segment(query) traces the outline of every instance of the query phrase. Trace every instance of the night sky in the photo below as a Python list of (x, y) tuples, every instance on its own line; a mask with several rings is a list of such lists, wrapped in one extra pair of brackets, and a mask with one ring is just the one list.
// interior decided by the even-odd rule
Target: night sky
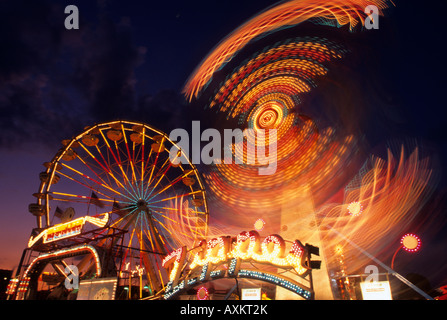
[[(36, 219), (28, 212), (28, 204), (36, 200), (32, 195), (39, 186), (39, 172), (44, 170), (42, 163), (51, 159), (60, 147), (60, 141), (80, 133), (86, 125), (115, 119), (140, 120), (168, 132), (174, 128), (190, 126), (190, 119), (203, 118), (203, 114), (194, 114), (181, 94), (182, 86), (201, 60), (228, 34), (249, 18), (276, 2), (263, 0), (251, 1), (120, 1), (92, 0), (78, 1), (0, 1), (0, 162), (0, 269), (16, 268)], [(433, 207), (441, 225), (447, 216), (445, 204), (447, 164), (447, 143), (445, 139), (447, 127), (445, 96), (446, 84), (445, 44), (447, 40), (444, 18), (447, 7), (446, 1), (396, 1), (396, 5), (381, 22), (380, 29), (371, 34), (370, 50), (358, 75), (359, 79), (380, 83), (386, 106), (377, 107), (377, 113), (364, 123), (366, 139), (373, 146), (389, 138), (415, 140), (421, 143), (433, 159), (439, 181), (435, 195), (436, 203)], [(443, 231), (429, 237), (432, 242), (423, 244), (423, 249), (410, 259), (402, 253), (403, 261), (413, 262), (414, 270), (407, 268), (406, 272), (419, 272), (428, 278), (434, 287), (447, 284), (446, 257), (447, 232), (444, 225)], [(80, 30), (66, 30), (64, 26), (64, 8), (72, 3), (78, 6), (80, 14)], [(445, 271), (433, 277), (423, 272), (427, 263)], [(375, 74), (365, 74), (361, 72), (372, 69)], [(376, 59), (372, 65), (368, 61), (372, 56)], [(427, 207), (424, 214), (431, 215)]]

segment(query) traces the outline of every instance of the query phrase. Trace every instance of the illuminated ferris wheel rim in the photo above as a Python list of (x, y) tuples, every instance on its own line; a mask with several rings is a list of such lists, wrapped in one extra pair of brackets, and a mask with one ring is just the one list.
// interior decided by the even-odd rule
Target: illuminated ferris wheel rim
[[(197, 169), (191, 162), (183, 150), (172, 141), (167, 134), (160, 130), (147, 124), (141, 122), (122, 120), (116, 120), (96, 124), (88, 127), (80, 134), (70, 139), (64, 140), (64, 147), (59, 150), (50, 162), (46, 164), (47, 169), (46, 173), (50, 175), (46, 181), (53, 181), (58, 165), (60, 165), (61, 159), (71, 150), (74, 145), (84, 137), (94, 132), (99, 129), (113, 129), (113, 126), (118, 125), (125, 125), (136, 126), (147, 129), (154, 132), (163, 137), (163, 139), (167, 141), (180, 152), (181, 156), (179, 154), (177, 157), (182, 157), (182, 163), (186, 158), (187, 163), (194, 171), (194, 175), (199, 179), (195, 179), (199, 184), (203, 199), (205, 199), (205, 190), (204, 185), (200, 178), (200, 175)], [(49, 191), (52, 184), (44, 181), (40, 185), (37, 195), (42, 195), (37, 197), (37, 204), (41, 206), (44, 199), (45, 201), (45, 217), (47, 222), (46, 227), (48, 227), (50, 219), (49, 215), (51, 209), (49, 205), (51, 199), (51, 195)], [(208, 219), (208, 208), (207, 203), (205, 200), (203, 204), (207, 221)], [(38, 216), (38, 225), (40, 229), (42, 227), (41, 216)], [(142, 199), (136, 199), (137, 202)], [(123, 129), (124, 130), (130, 130), (128, 129)]]

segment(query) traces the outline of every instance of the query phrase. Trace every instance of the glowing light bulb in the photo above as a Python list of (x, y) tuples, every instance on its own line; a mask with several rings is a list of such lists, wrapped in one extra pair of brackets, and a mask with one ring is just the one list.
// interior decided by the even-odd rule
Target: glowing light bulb
[(197, 290), (197, 299), (200, 300), (204, 300), (208, 299), (209, 295), (209, 294), (208, 290), (204, 287), (203, 286), (201, 287)]
[(347, 209), (349, 214), (353, 216), (357, 216), (361, 214), (363, 211), (363, 207), (360, 202), (354, 201), (349, 204)]
[(265, 225), (265, 221), (261, 218), (260, 218), (255, 221), (254, 226), (255, 230), (259, 231), (263, 230)]
[(405, 234), (401, 239), (401, 244), (403, 245), (403, 249), (409, 252), (415, 252), (419, 250), (421, 246), (421, 242), (420, 238), (417, 235), (409, 233), (407, 234)]

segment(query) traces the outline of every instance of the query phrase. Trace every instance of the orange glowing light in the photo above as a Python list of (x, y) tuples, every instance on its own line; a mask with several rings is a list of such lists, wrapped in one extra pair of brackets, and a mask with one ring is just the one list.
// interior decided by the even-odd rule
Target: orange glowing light
[(361, 214), (363, 211), (363, 207), (361, 203), (356, 201), (354, 201), (349, 204), (347, 209), (349, 214), (353, 216), (357, 216)]
[(296, 25), (310, 19), (323, 24), (343, 26), (348, 24), (351, 30), (360, 22), (363, 26), (366, 16), (364, 10), (369, 5), (375, 5), (379, 10), (380, 15), (387, 6), (387, 0), (294, 0), (284, 2), (259, 14), (241, 26), (225, 38), (201, 63), (194, 73), (188, 80), (183, 91), (187, 98), (191, 101), (193, 97), (197, 97), (202, 89), (209, 83), (215, 72), (232, 59), (234, 55), (252, 40), (261, 35), (278, 29), (285, 26)]
[(403, 245), (403, 249), (409, 252), (415, 252), (419, 250), (421, 246), (421, 241), (419, 237), (417, 235), (409, 233), (410, 234), (405, 234), (401, 239), (401, 244)]
[(265, 221), (261, 218), (260, 218), (255, 221), (254, 226), (255, 230), (260, 231), (262, 231), (264, 229), (265, 225)]

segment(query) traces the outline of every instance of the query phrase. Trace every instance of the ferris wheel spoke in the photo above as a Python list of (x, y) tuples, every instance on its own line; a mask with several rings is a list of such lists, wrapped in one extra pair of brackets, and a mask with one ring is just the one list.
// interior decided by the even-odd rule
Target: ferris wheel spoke
[[(154, 212), (158, 214), (160, 216), (174, 223), (179, 224), (180, 224), (180, 222), (168, 217), (168, 216), (165, 215), (162, 211), (152, 210), (152, 212)], [(156, 220), (160, 223), (161, 223), (158, 219)]]
[[(172, 164), (169, 160), (170, 159), (165, 160), (168, 162), (169, 162), (169, 164), (165, 171), (161, 174), (158, 180), (154, 186), (153, 186), (151, 190), (147, 196), (149, 196), (159, 184), (166, 175), (169, 169), (171, 168)], [(150, 182), (148, 182), (146, 188), (146, 189), (144, 193), (144, 197), (146, 197), (146, 193), (147, 193)], [(157, 173), (157, 174), (160, 173), (161, 169), (164, 165), (165, 165), (166, 161), (161, 168), (160, 169)]]
[(157, 245), (157, 243), (155, 239), (155, 235), (150, 227), (149, 222), (148, 222), (146, 217), (145, 216), (145, 221), (146, 227), (144, 232), (146, 236), (146, 241), (148, 240), (149, 245), (150, 245), (152, 253), (153, 252), (160, 252), (160, 248)]
[[(166, 164), (168, 164), (168, 167), (163, 174), (161, 174), (159, 179), (156, 184), (152, 187), (151, 191), (147, 194), (147, 191), (151, 183), (151, 181), (148, 182), (144, 193), (144, 197), (147, 198), (152, 194), (154, 190), (166, 175), (167, 171), (172, 167), (172, 163), (174, 161), (177, 159), (178, 155), (179, 154), (177, 154), (173, 161), (171, 161), (169, 157), (168, 157), (160, 168), (155, 176), (159, 175), (159, 174)], [(164, 189), (160, 192), (162, 192), (166, 189)], [(182, 178), (183, 178), (183, 176), (179, 177)]]
[[(133, 183), (130, 182), (126, 173), (125, 173), (121, 163), (121, 158), (119, 154), (119, 150), (116, 140), (115, 142), (115, 147), (117, 151), (119, 162), (119, 166), (121, 170), (123, 177), (125, 180), (127, 184), (131, 189), (133, 191), (132, 194), (136, 195), (137, 193), (137, 187), (134, 188), (134, 187)], [(132, 167), (133, 169), (133, 164)], [(135, 198), (136, 200), (136, 197)]]
[[(171, 230), (167, 227), (158, 219), (155, 217), (154, 216), (154, 221), (155, 219), (162, 228), (172, 236), (174, 236), (173, 230)], [(192, 239), (194, 239), (194, 238), (190, 236), (192, 235), (187, 235), (181, 232), (179, 232), (179, 233)]]
[[(166, 219), (171, 221), (176, 224), (180, 225), (182, 224), (178, 221), (172, 219), (166, 216), (161, 212), (153, 210), (161, 216)], [(179, 231), (175, 231), (182, 235), (187, 237), (191, 239), (192, 239), (196, 238), (190, 235), (192, 234), (187, 234), (183, 232)], [(155, 219), (172, 235), (172, 230), (171, 230), (168, 228), (162, 223), (158, 220), (159, 219), (153, 218)], [(197, 234), (200, 234), (196, 232), (194, 232)], [(189, 230), (193, 232), (195, 231)]]
[[(163, 193), (164, 192), (175, 185), (177, 183), (183, 178), (189, 175), (192, 172), (188, 172), (179, 176), (167, 185), (161, 190), (159, 191), (150, 198), (149, 199), (149, 201), (154, 198), (159, 194)], [(152, 195), (153, 191), (147, 196), (147, 197), (150, 197)]]
[(79, 200), (74, 200), (59, 198), (53, 198), (54, 201), (68, 202), (73, 203), (87, 204), (87, 202)]
[(149, 154), (145, 162), (144, 171), (145, 173), (143, 179), (144, 180), (149, 173), (148, 172), (148, 168), (150, 161), (151, 163), (152, 156), (154, 152), (153, 153), (152, 147), (149, 152)]
[(101, 167), (104, 172), (108, 172), (108, 169), (104, 167), (92, 153), (84, 146), (82, 142), (78, 141), (79, 144), (90, 157), (95, 160), (96, 163)]
[(148, 184), (149, 186), (152, 180), (153, 173), (155, 169), (156, 164), (157, 164), (159, 153), (157, 153), (154, 163), (150, 166), (152, 167), (151, 171), (148, 181), (147, 185)]
[[(145, 132), (146, 128), (144, 127), (143, 126), (142, 134), (141, 153), (141, 173), (140, 171), (141, 177), (140, 181), (141, 183), (141, 196), (143, 193), (144, 175), (145, 163), (144, 159), (145, 143)], [(147, 158), (150, 158), (150, 154), (149, 157)]]
[[(60, 164), (64, 167), (68, 169), (77, 174), (83, 178), (87, 179), (96, 184), (99, 186), (103, 186), (103, 187), (107, 188), (104, 184), (98, 181), (83, 173), (62, 162)], [(64, 175), (64, 173), (60, 171), (56, 171), (59, 173), (63, 175)]]
[[(132, 243), (133, 239), (136, 229), (135, 227), (134, 229), (133, 229), (128, 242), (127, 245), (126, 251), (125, 255), (127, 256), (129, 253), (132, 247)], [(132, 254), (128, 255), (130, 256), (130, 263), (132, 259)]]
[(156, 248), (152, 239), (151, 232), (147, 231), (150, 230), (148, 219), (146, 215), (143, 217), (145, 226), (144, 230), (145, 236), (146, 234), (146, 239), (149, 239), (149, 243), (151, 247), (151, 251), (156, 252), (157, 252), (157, 248)]
[[(164, 240), (162, 236), (158, 231), (158, 230), (151, 219), (156, 217), (152, 216), (149, 218), (145, 216), (147, 225), (147, 229), (146, 230), (150, 231), (150, 236), (151, 234), (150, 240), (152, 245), (155, 245), (156, 250), (155, 251), (165, 254), (169, 251)], [(152, 241), (152, 237), (153, 239), (153, 244)]]
[(197, 194), (202, 192), (202, 190), (197, 190), (185, 194), (179, 195), (178, 195), (171, 197), (159, 200), (151, 202), (150, 204), (162, 202), (170, 200), (187, 196)]
[[(121, 182), (117, 179), (113, 173), (113, 171), (109, 166), (108, 164), (109, 162), (105, 160), (104, 156), (102, 153), (100, 148), (99, 148), (97, 144), (95, 147), (103, 160), (107, 168), (104, 168), (106, 173), (111, 177), (112, 177), (118, 186), (126, 190), (127, 192), (127, 190)], [(100, 163), (99, 160), (98, 163)]]
[[(104, 166), (82, 143), (78, 141), (79, 145), (89, 154), (91, 158), (95, 160), (97, 164), (99, 164), (103, 171), (113, 178), (117, 184), (118, 185), (125, 189), (124, 187), (117, 179), (113, 174), (113, 173), (110, 169), (106, 163), (107, 168), (105, 167)], [(98, 146), (96, 144), (96, 148), (97, 150), (100, 154), (104, 161), (106, 161), (105, 160)]]
[[(101, 150), (98, 146), (98, 144), (95, 145), (96, 150), (100, 156), (103, 161), (104, 165), (102, 165), (98, 160), (98, 164), (100, 164), (106, 172), (110, 172), (111, 170), (109, 166), (108, 165), (109, 162), (105, 159), (103, 154), (102, 154)], [(102, 134), (101, 130), (100, 131)], [(96, 157), (95, 159), (97, 159)], [(105, 164), (105, 168), (104, 166)]]
[[(99, 182), (85, 175), (86, 176), (94, 182), (100, 185), (104, 184), (107, 185), (108, 185), (97, 172), (97, 171), (92, 169), (90, 165), (81, 157), (77, 153), (77, 158), (92, 172), (93, 172), (100, 181), (102, 181), (102, 183)], [(83, 173), (73, 169), (74, 168), (69, 168), (82, 176), (84, 176), (84, 174)], [(68, 166), (62, 163), (61, 164), (66, 166), (67, 168)]]
[[(168, 165), (168, 169), (172, 167), (173, 166), (173, 162), (178, 158), (179, 154), (176, 154), (175, 158), (172, 160), (171, 161), (170, 156), (168, 152), (168, 156), (167, 158), (163, 164), (159, 169), (156, 175), (160, 173), (162, 169), (164, 169), (165, 166)], [(147, 185), (148, 188), (150, 185), (150, 181)], [(164, 174), (168, 171), (166, 170)]]
[(134, 180), (135, 182), (136, 180), (134, 165), (133, 159), (131, 156), (129, 148), (126, 134), (124, 129), (124, 125), (122, 123), (121, 125), (122, 132), (123, 134), (123, 138), (125, 143), (128, 159), (128, 160), (131, 166), (132, 172), (132, 179), (133, 177), (132, 184)]
[[(128, 199), (128, 200), (132, 201), (136, 200), (129, 197), (118, 191), (106, 184), (104, 184), (98, 181), (67, 165), (65, 163), (61, 163), (61, 165), (70, 170), (85, 178), (106, 189), (113, 192), (114, 193)], [(110, 196), (106, 196), (104, 193), (100, 192), (97, 192), (107, 197), (108, 197), (112, 198)], [(95, 188), (90, 187), (89, 188), (93, 190)], [(58, 171), (59, 173), (64, 174), (62, 173)]]
[[(135, 160), (135, 169), (136, 177), (134, 183), (135, 187), (135, 191), (139, 198), (141, 198), (141, 190), (143, 182), (142, 180), (141, 182), (141, 171), (143, 167), (140, 164), (140, 160), (137, 160), (140, 158), (142, 151), (142, 144), (141, 142), (137, 144), (134, 141), (133, 146), (133, 156)], [(140, 147), (136, 148), (135, 147), (137, 146), (140, 145)]]
[(114, 200), (110, 199), (99, 198), (95, 198), (87, 196), (78, 195), (72, 194), (64, 193), (53, 191), (52, 194), (62, 196), (71, 197), (75, 198), (88, 200), (90, 203), (93, 199), (93, 201), (99, 201), (97, 200), (104, 202), (114, 202)]
[[(152, 169), (146, 186), (146, 190), (144, 191), (144, 195), (146, 198), (146, 195), (148, 188), (152, 182), (152, 179), (155, 168), (157, 165), (158, 161), (161, 151), (161, 149), (164, 143), (165, 139), (163, 136), (162, 139), (158, 144), (159, 144), (158, 149), (156, 153), (156, 157), (154, 163), (150, 166), (152, 166)], [(159, 173), (166, 163), (166, 160), (165, 162), (159, 169), (156, 175), (155, 176)], [(151, 154), (153, 149), (151, 146)]]
[(131, 186), (131, 184), (128, 177), (128, 171), (127, 169), (125, 173), (122, 164), (122, 162), (120, 152), (120, 147), (119, 149), (118, 144), (115, 140), (114, 143), (118, 159), (119, 166), (123, 175), (123, 179), (124, 178), (126, 183), (130, 186)]
[[(151, 184), (152, 180), (152, 175), (150, 175), (147, 180), (146, 187), (145, 191), (144, 192), (144, 196), (146, 193), (148, 188)], [(159, 168), (158, 169), (157, 173), (155, 174), (154, 179), (160, 172), (163, 168), (166, 163), (166, 160), (165, 163)], [(158, 152), (156, 158), (154, 162), (151, 166), (152, 167), (156, 167), (156, 164), (158, 160), (159, 153)], [(147, 171), (144, 178), (145, 180), (146, 178), (149, 173)], [(146, 166), (146, 171), (148, 165), (149, 159), (148, 160)], [(151, 152), (152, 154), (152, 150), (151, 148)], [(152, 174), (152, 169), (151, 172)]]
[[(121, 161), (119, 156), (119, 152), (118, 150), (116, 140), (115, 142), (115, 146), (117, 149), (118, 159), (117, 157), (113, 151), (107, 139), (106, 139), (102, 130), (99, 130), (102, 137), (106, 145), (109, 152), (112, 156), (116, 163), (120, 169), (123, 177), (126, 180), (124, 181), (128, 181), (127, 175), (125, 173), (122, 167)], [(120, 184), (123, 188), (127, 190), (124, 186)], [(110, 167), (107, 165), (110, 171), (111, 171)], [(102, 158), (104, 159), (104, 158), (101, 153)]]
[(103, 193), (89, 185), (86, 184), (76, 179), (75, 178), (63, 173), (64, 172), (57, 171), (58, 174), (65, 177), (70, 180), (75, 182), (91, 190), (91, 191), (95, 191), (103, 196), (110, 198), (112, 198), (111, 197)]
[[(147, 254), (145, 254), (142, 256), (145, 267), (146, 275), (148, 281), (152, 291), (156, 287), (154, 286), (153, 281), (157, 279), (157, 277), (152, 269), (152, 264), (151, 260)], [(155, 259), (151, 259), (155, 261), (158, 272), (159, 281), (164, 290), (164, 283), (156, 257), (153, 258)], [(146, 250), (146, 247), (143, 241), (142, 246), (143, 244), (143, 250)]]
[[(135, 208), (124, 216), (119, 218), (118, 220), (113, 222), (111, 225), (111, 227), (114, 227), (118, 225), (124, 220), (129, 217), (132, 217), (132, 214), (138, 209), (135, 205)], [(125, 229), (129, 226), (125, 226), (121, 229)]]
[[(151, 205), (149, 205), (149, 207), (154, 208), (163, 209), (173, 211), (180, 211), (183, 209), (171, 207), (163, 207)], [(190, 210), (189, 211), (189, 212), (194, 213), (200, 214), (204, 213), (202, 211)]]

